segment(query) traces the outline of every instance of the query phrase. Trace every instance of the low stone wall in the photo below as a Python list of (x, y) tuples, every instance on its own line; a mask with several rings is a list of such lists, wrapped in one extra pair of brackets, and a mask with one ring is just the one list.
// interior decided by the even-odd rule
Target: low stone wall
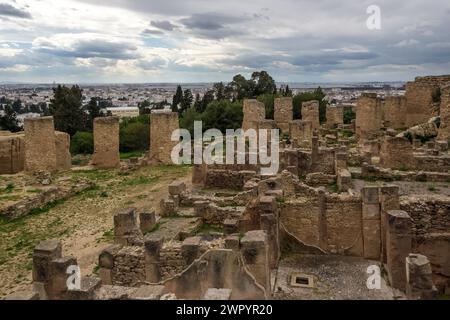
[(210, 170), (208, 169), (206, 174), (205, 187), (214, 188), (220, 188), (236, 190), (242, 190), (245, 182), (256, 176), (256, 171), (242, 171), (220, 170)]
[(68, 198), (80, 192), (90, 188), (94, 186), (94, 184), (90, 182), (89, 183), (81, 183), (72, 187), (68, 189), (57, 187), (52, 187), (35, 196), (29, 197), (14, 204), (4, 209), (0, 212), (0, 216), (9, 219), (14, 219), (19, 218), (26, 215), (34, 209), (40, 208), (44, 206), (49, 203), (60, 200)]

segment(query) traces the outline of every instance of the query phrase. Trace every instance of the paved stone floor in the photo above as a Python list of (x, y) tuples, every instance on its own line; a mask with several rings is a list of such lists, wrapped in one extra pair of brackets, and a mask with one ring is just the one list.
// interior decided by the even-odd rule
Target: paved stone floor
[[(365, 300), (377, 300), (384, 299), (389, 300), (403, 298), (398, 292), (387, 286), (385, 281), (382, 277), (381, 285), (381, 289), (369, 290), (366, 285), (367, 279), (371, 275), (367, 273), (367, 267), (371, 265), (379, 265), (379, 262), (367, 260), (356, 257), (348, 257), (333, 255), (309, 255), (293, 254), (282, 258), (278, 270), (274, 274), (274, 299), (329, 300), (346, 300), (350, 299)], [(305, 288), (291, 287), (290, 282), (292, 273), (300, 273), (313, 276), (314, 280), (314, 288)]]

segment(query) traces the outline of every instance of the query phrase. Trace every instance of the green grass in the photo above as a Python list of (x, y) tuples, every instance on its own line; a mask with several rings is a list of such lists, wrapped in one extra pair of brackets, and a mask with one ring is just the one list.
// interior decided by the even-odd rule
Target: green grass
[(338, 193), (338, 187), (336, 183), (332, 184), (331, 184), (327, 186), (327, 190), (331, 193)]
[(146, 185), (154, 183), (158, 181), (159, 179), (159, 177), (155, 176), (146, 176), (140, 175), (140, 176), (128, 178), (121, 182), (121, 185), (126, 186)]
[(36, 193), (38, 194), (43, 192), (43, 190), (39, 189), (29, 189), (25, 192), (30, 193)]
[(0, 189), (0, 194), (8, 194), (12, 193), (15, 189), (15, 188), (14, 184), (10, 183), (5, 187), (6, 188)]
[(112, 242), (114, 239), (114, 230), (113, 228), (104, 232), (102, 236), (96, 241), (97, 243), (104, 242)]
[(122, 160), (126, 160), (132, 158), (138, 158), (143, 156), (144, 152), (142, 151), (134, 151), (132, 152), (121, 152), (120, 155), (120, 159)]
[(20, 196), (18, 195), (3, 195), (5, 196), (0, 196), (0, 200), (9, 201), (15, 201), (20, 199)]
[(218, 232), (218, 233), (222, 233), (224, 232), (222, 227), (220, 226), (208, 224), (204, 223), (204, 225), (203, 223), (199, 229), (198, 228), (197, 234), (206, 234)]
[(145, 233), (147, 234), (152, 233), (160, 229), (162, 224), (163, 223), (157, 222), (150, 230)]

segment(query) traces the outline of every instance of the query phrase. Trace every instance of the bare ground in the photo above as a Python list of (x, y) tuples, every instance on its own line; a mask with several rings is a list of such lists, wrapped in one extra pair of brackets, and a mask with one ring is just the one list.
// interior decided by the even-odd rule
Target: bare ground
[[(32, 253), (34, 246), (42, 240), (53, 238), (61, 239), (63, 243), (63, 255), (75, 255), (81, 268), (82, 275), (88, 275), (95, 272), (99, 254), (113, 239), (113, 216), (116, 211), (126, 207), (147, 208), (153, 207), (158, 210), (160, 200), (167, 197), (168, 190), (167, 186), (175, 180), (182, 179), (189, 184), (191, 171), (189, 167), (177, 166), (144, 167), (122, 175), (119, 171), (76, 170), (62, 174), (64, 179), (88, 179), (96, 182), (97, 187), (84, 192), (65, 201), (60, 201), (45, 208), (40, 212), (27, 216), (11, 222), (0, 220), (0, 297), (14, 292), (23, 288), (31, 283)], [(11, 176), (5, 178), (19, 186), (21, 181), (13, 181), (23, 179), (19, 174), (17, 177)]]

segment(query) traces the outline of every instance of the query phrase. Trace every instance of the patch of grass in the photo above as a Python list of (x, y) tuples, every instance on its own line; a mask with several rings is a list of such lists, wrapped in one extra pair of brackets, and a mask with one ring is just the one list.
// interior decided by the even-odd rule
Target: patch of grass
[(429, 188), (428, 186), (428, 191), (432, 192), (436, 192), (441, 190), (439, 189), (434, 186), (430, 186)]
[(197, 234), (208, 234), (213, 232), (217, 232), (222, 233), (224, 232), (222, 227), (220, 226), (203, 223), (197, 231)]
[(8, 183), (6, 187), (4, 189), (0, 189), (0, 194), (5, 193), (7, 193), (8, 194), (13, 192), (15, 188), (14, 184), (12, 183)]
[(162, 224), (163, 223), (157, 222), (150, 230), (145, 233), (147, 234), (152, 233), (160, 229)]
[(29, 189), (25, 192), (30, 193), (34, 193), (38, 194), (43, 192), (43, 190), (39, 189)]
[(96, 241), (97, 243), (104, 242), (112, 242), (114, 239), (114, 229), (110, 229), (106, 231), (105, 231), (101, 237)]
[(16, 195), (7, 195), (3, 196), (0, 196), (0, 200), (9, 201), (15, 201), (20, 199), (20, 196)]
[(77, 180), (81, 178), (89, 179), (90, 181), (99, 182), (105, 181), (113, 179), (116, 175), (116, 172), (113, 170), (81, 170), (77, 171), (73, 171), (72, 174), (72, 180)]
[(97, 275), (98, 275), (100, 267), (99, 264), (97, 264), (93, 267), (92, 272), (92, 274)]
[(159, 177), (153, 176), (145, 176), (141, 175), (139, 176), (127, 179), (120, 183), (124, 186), (129, 186), (144, 185), (151, 184), (157, 182), (159, 179)]
[(60, 199), (48, 203), (42, 207), (32, 209), (29, 213), (28, 216), (38, 215), (44, 213), (45, 213), (59, 205), (64, 203), (67, 200), (65, 199)]
[(338, 187), (336, 183), (332, 183), (334, 184), (331, 184), (327, 186), (327, 190), (331, 193), (338, 193)]
[(136, 158), (143, 157), (141, 156), (145, 153), (142, 151), (134, 151), (132, 152), (121, 152), (120, 155), (120, 159), (122, 160), (126, 160), (128, 159), (138, 157)]

